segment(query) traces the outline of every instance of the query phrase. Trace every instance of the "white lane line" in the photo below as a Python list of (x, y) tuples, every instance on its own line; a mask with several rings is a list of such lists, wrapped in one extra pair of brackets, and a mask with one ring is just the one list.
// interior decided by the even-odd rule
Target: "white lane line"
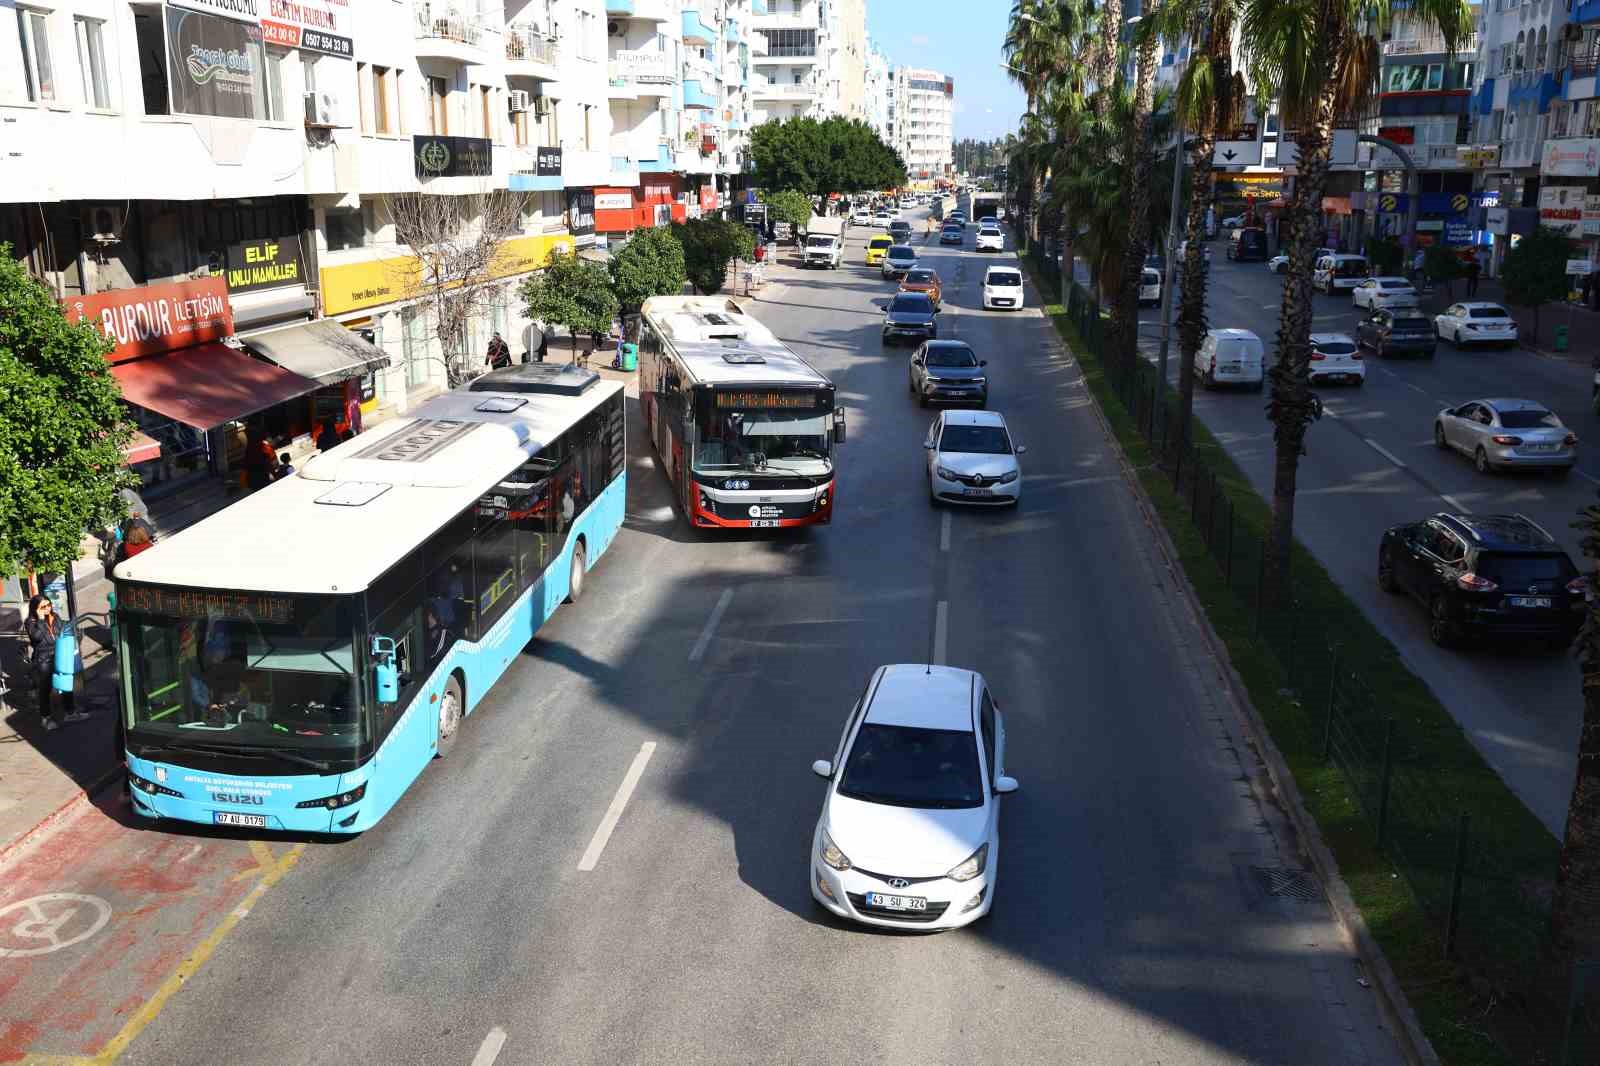
[(696, 642), (693, 646), (688, 657), (690, 662), (697, 662), (703, 657), (715, 633), (717, 627), (733, 596), (733, 590), (729, 588), (723, 591)]
[(1441, 493), (1440, 498), (1442, 499), (1458, 512), (1464, 513), (1469, 513), (1469, 509), (1451, 495)]
[(952, 516), (950, 512), (946, 511), (942, 517), (941, 525), (940, 546), (940, 551), (948, 551), (950, 546), (950, 539), (952, 520)]
[(1371, 447), (1398, 467), (1403, 469), (1407, 468), (1407, 464), (1393, 454), (1380, 444), (1371, 438), (1363, 437), (1362, 439)]
[(496, 1026), (487, 1034), (472, 1061), (471, 1066), (493, 1066), (497, 1059), (507, 1039), (506, 1031), (500, 1027)]
[(948, 627), (948, 601), (940, 600), (936, 608), (932, 662), (933, 665), (944, 665), (947, 657)]
[(1600, 478), (1598, 478), (1574, 467), (1574, 472), (1578, 474), (1581, 477), (1595, 484), (1600, 484)]
[(629, 768), (594, 836), (580, 860), (578, 870), (583, 871), (593, 871), (640, 779), (656, 746), (655, 741), (644, 742)]

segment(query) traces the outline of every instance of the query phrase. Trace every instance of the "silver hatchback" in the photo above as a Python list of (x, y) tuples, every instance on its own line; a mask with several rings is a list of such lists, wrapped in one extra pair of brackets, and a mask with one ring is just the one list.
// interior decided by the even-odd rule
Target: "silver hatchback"
[(1567, 474), (1576, 463), (1578, 438), (1544, 405), (1529, 400), (1498, 398), (1474, 401), (1441, 411), (1436, 417), (1434, 432), (1435, 443), (1441, 448), (1456, 450), (1471, 457), (1479, 473), (1522, 467), (1551, 470), (1559, 476)]

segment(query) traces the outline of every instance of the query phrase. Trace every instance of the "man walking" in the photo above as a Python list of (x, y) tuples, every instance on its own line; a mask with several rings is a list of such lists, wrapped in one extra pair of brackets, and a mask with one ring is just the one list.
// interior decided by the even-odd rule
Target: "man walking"
[(1476, 297), (1481, 269), (1477, 256), (1474, 254), (1465, 265), (1466, 287), (1468, 299)]

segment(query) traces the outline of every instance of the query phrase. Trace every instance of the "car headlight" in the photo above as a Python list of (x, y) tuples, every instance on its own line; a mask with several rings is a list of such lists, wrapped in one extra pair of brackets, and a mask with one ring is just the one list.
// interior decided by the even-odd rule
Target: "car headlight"
[(825, 829), (821, 835), (821, 846), (819, 850), (819, 856), (824, 863), (835, 870), (844, 871), (851, 869), (851, 863), (847, 856), (835, 844)]
[(936, 473), (940, 478), (953, 481), (958, 479), (958, 475), (954, 472), (941, 466), (936, 466)]
[(947, 878), (960, 882), (968, 881), (982, 874), (985, 869), (989, 844), (987, 842), (982, 845), (969, 857), (946, 874)]
[(1009, 484), (1017, 480), (1019, 476), (1019, 472), (1015, 471), (1011, 471), (1000, 475), (999, 482), (1003, 484)]

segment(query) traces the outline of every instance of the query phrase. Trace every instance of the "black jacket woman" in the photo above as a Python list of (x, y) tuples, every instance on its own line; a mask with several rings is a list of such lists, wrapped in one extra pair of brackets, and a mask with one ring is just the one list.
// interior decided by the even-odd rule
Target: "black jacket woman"
[[(51, 714), (56, 641), (62, 633), (62, 624), (55, 614), (52, 602), (44, 595), (35, 595), (30, 600), (28, 612), (23, 628), (27, 662), (33, 671), (36, 684), (37, 702), (43, 728), (47, 731), (52, 731), (58, 727)], [(76, 712), (74, 694), (69, 691), (60, 694), (65, 722), (82, 721), (87, 715)]]

